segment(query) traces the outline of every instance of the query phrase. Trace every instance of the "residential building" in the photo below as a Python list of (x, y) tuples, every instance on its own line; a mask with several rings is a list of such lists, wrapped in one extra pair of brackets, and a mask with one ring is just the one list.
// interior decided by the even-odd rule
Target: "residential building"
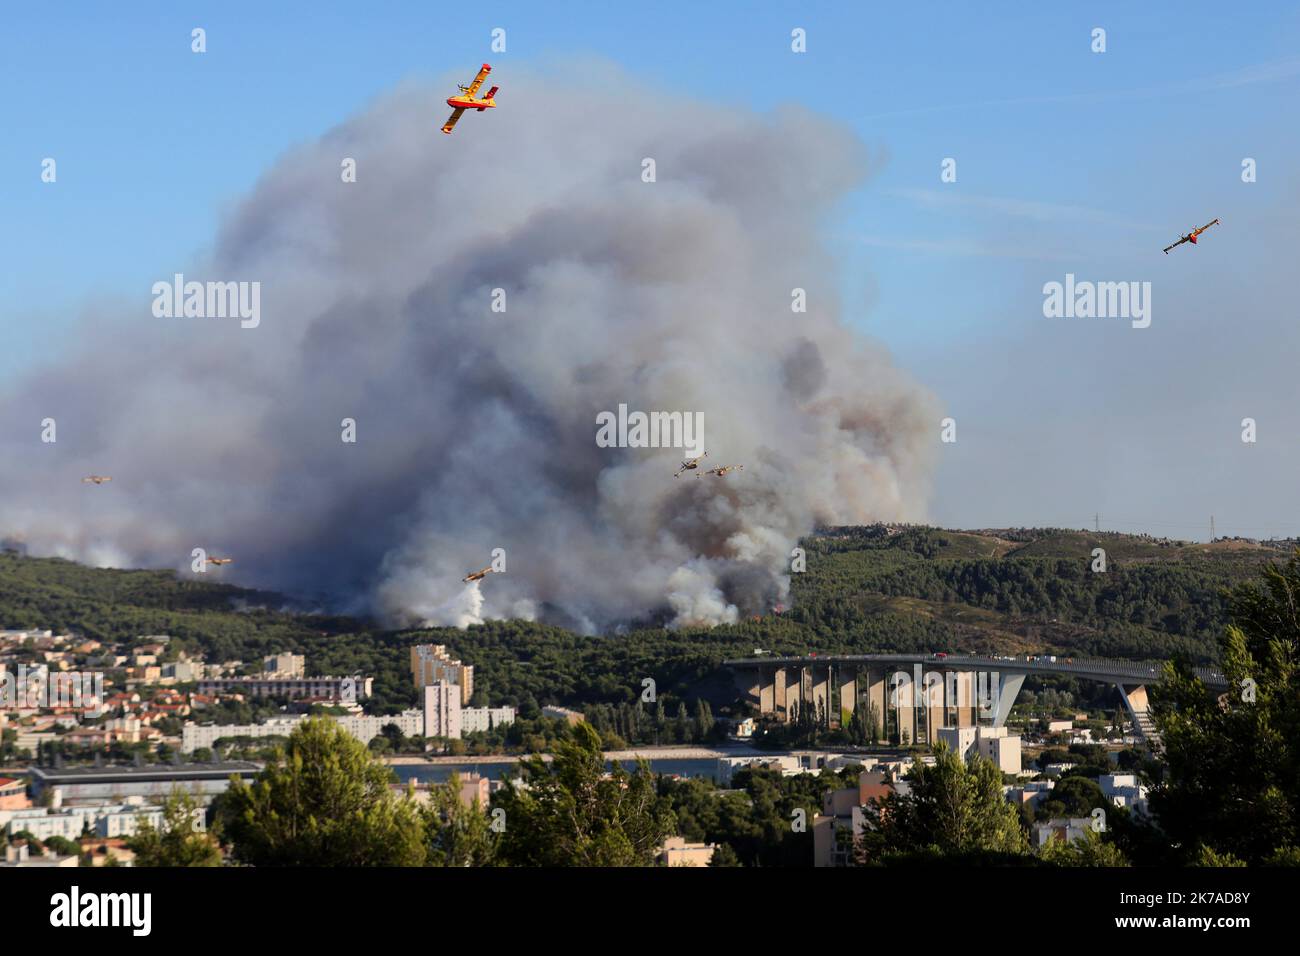
[(1031, 842), (1034, 847), (1041, 847), (1052, 840), (1062, 841), (1071, 843), (1084, 838), (1093, 823), (1090, 817), (1082, 818), (1054, 818), (1045, 822), (1034, 823), (1031, 828)]
[(261, 769), (259, 765), (249, 762), (231, 762), (200, 764), (161, 764), (137, 766), (85, 767), (63, 768), (35, 767), (30, 770), (33, 795), (39, 798), (47, 789), (53, 790), (56, 802), (70, 805), (103, 803), (107, 801), (122, 802), (124, 798), (135, 796), (154, 799), (160, 804), (177, 785), (204, 801), (227, 790), (232, 774), (250, 782)]
[(747, 767), (773, 770), (787, 776), (808, 772), (802, 765), (798, 756), (790, 755), (760, 756), (722, 757), (718, 759), (716, 776), (720, 787), (729, 787), (735, 770)]
[[(389, 725), (395, 725), (406, 737), (435, 737), (459, 739), (466, 733), (497, 728), (513, 723), (516, 715), (512, 707), (461, 708), (461, 688), (448, 682), (437, 682), (424, 688), (423, 708), (409, 709), (398, 714), (377, 716), (358, 713), (331, 717), (347, 732), (366, 745)], [(182, 727), (181, 753), (191, 753), (200, 748), (213, 748), (219, 739), (286, 737), (307, 717), (298, 715), (267, 719), (259, 724), (227, 725), (187, 723)]]
[(283, 653), (265, 657), (263, 663), (263, 677), (298, 679), (305, 677), (305, 656), (288, 653)]
[(490, 779), (476, 772), (459, 775), (460, 791), (459, 796), (462, 804), (467, 807), (472, 807), (476, 800), (480, 807), (487, 809), (490, 797)]
[(462, 736), (462, 720), (461, 705), (463, 689), (456, 684), (443, 681), (437, 681), (424, 686), (424, 736), (458, 739)]
[(0, 777), (0, 810), (15, 810), (30, 807), (31, 803), (26, 794), (26, 781), (21, 778)]
[(26, 831), (42, 842), (56, 836), (71, 840), (78, 840), (84, 832), (90, 831), (102, 838), (108, 839), (134, 836), (140, 826), (146, 821), (156, 828), (161, 827), (164, 815), (163, 806), (142, 803), (139, 798), (135, 798), (133, 803), (104, 803), (73, 807), (37, 807), (20, 811), (0, 812), (0, 825), (9, 836)]
[(450, 657), (445, 645), (419, 644), (410, 648), (410, 666), (416, 689), (421, 689), (437, 682), (456, 684), (460, 689), (460, 705), (467, 708), (473, 695), (473, 667)]
[(1021, 737), (1011, 734), (1006, 727), (980, 726), (977, 731), (976, 750), (984, 757), (992, 762), (1003, 774), (1020, 774), (1022, 767)]
[(667, 839), (658, 854), (657, 861), (660, 865), (667, 866), (707, 867), (710, 863), (717, 846), (716, 844), (696, 843), (688, 843), (683, 837), (674, 836)]
[(257, 698), (280, 697), (296, 700), (307, 699), (335, 702), (353, 702), (368, 698), (372, 695), (373, 679), (358, 676), (344, 677), (323, 676), (310, 678), (250, 677), (203, 678), (198, 683), (198, 693), (204, 695), (237, 694)]
[(73, 868), (80, 866), (80, 857), (76, 855), (59, 856), (48, 852), (41, 856), (31, 856), (29, 848), (25, 842), (18, 845), (6, 845), (4, 858), (0, 863), (0, 867), (9, 868), (44, 868), (48, 867)]
[(858, 786), (827, 791), (823, 796), (822, 813), (814, 817), (812, 826), (814, 842), (814, 867), (841, 867), (851, 865), (855, 845), (864, 832), (869, 811), (874, 801), (883, 800), (898, 788), (901, 792), (903, 784), (896, 784), (887, 772), (879, 770), (865, 770), (858, 775)]
[(1125, 807), (1139, 814), (1148, 813), (1147, 787), (1141, 784), (1137, 774), (1133, 773), (1102, 774), (1096, 779), (1104, 795), (1117, 806)]
[(977, 733), (975, 726), (968, 726), (964, 727), (944, 727), (937, 730), (938, 740), (947, 744), (948, 748), (964, 761), (969, 761), (971, 755), (975, 749)]
[(1028, 805), (1031, 809), (1048, 796), (1056, 783), (1052, 779), (1043, 781), (1029, 781), (1020, 786), (1012, 786), (1004, 787), (1004, 794), (1010, 803)]
[(563, 719), (571, 726), (584, 721), (585, 717), (581, 712), (560, 706), (551, 705), (542, 707), (541, 712), (544, 717), (551, 719)]
[(201, 724), (187, 721), (182, 728), (181, 752), (188, 755), (198, 749), (212, 749), (219, 739), (228, 739), (242, 737), (257, 739), (272, 737), (288, 737), (293, 730), (306, 716), (299, 715), (272, 718), (257, 724), (231, 725)]
[(466, 734), (478, 731), (486, 731), (508, 725), (513, 723), (515, 719), (515, 711), (513, 707), (504, 706), (496, 708), (485, 707), (475, 708), (463, 708), (461, 712), (462, 734)]
[(181, 660), (162, 665), (162, 680), (184, 683), (200, 680), (204, 675), (206, 666), (201, 661)]

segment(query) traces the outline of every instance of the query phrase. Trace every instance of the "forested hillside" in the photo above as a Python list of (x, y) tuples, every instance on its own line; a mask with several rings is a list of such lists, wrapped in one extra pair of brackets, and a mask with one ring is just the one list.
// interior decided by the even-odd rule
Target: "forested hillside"
[[(376, 677), (377, 706), (389, 710), (414, 704), (405, 648), (416, 642), (441, 642), (476, 668), (476, 698), (528, 708), (540, 703), (619, 704), (637, 700), (646, 677), (669, 697), (725, 696), (726, 676), (717, 669), (722, 660), (763, 649), (780, 653), (905, 651), (1041, 652), (1148, 659), (1182, 655), (1201, 662), (1215, 658), (1214, 639), (1225, 623), (1225, 590), (1254, 576), (1262, 562), (1287, 557), (1286, 546), (1233, 541), (1192, 544), (1115, 534), (1043, 529), (970, 532), (876, 526), (828, 529), (806, 540), (807, 571), (792, 577), (791, 609), (707, 630), (636, 629), (619, 635), (586, 636), (531, 622), (503, 621), (461, 630), (386, 631), (373, 622), (290, 610), (287, 598), (226, 585), (180, 579), (169, 572), (94, 570), (70, 562), (0, 554), (0, 627), (69, 630), (112, 641), (162, 633), (175, 637), (170, 655), (185, 647), (211, 661), (254, 660), (274, 651), (306, 652), (310, 673), (365, 673)], [(1107, 572), (1091, 571), (1093, 548), (1106, 550)]]

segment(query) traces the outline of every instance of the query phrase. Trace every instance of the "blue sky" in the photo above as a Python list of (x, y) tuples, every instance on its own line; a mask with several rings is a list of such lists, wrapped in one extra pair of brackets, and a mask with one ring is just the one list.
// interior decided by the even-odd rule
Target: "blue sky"
[[(1238, 344), (1239, 326), (1206, 304), (1230, 294), (1267, 317), (1292, 307), (1285, 240), (1296, 233), (1300, 10), (1287, 4), (808, 3), (531, 4), (139, 2), (7, 7), (0, 42), (5, 105), (0, 158), (0, 374), (11, 375), (59, 352), (62, 338), (86, 304), (135, 293), (208, 244), (222, 216), (284, 149), (322, 133), (403, 79), (463, 74), (490, 59), (506, 93), (510, 65), (604, 56), (665, 91), (761, 112), (795, 99), (854, 128), (879, 159), (875, 173), (826, 226), (843, 271), (850, 322), (889, 345), (900, 363), (936, 391), (959, 422), (959, 444), (939, 468), (933, 516), (951, 524), (1080, 523), (1095, 511), (1191, 538), (1217, 507), (1221, 533), (1296, 532), (1280, 515), (1297, 478), (1297, 455), (1279, 448), (1239, 473), (1227, 458), (1204, 468), (1174, 458), (1201, 440), (1200, 419), (1169, 425), (1167, 453), (1141, 430), (1111, 430), (1141, 407), (1165, 419), (1197, 408), (1205, 389), (1181, 393), (1187, 374), (1217, 381), (1223, 434), (1254, 409), (1296, 409), (1294, 336), (1262, 326)], [(1098, 280), (1155, 280), (1162, 301), (1179, 303), (1142, 342), (1120, 330), (1073, 327), (1057, 335), (1041, 314), (1041, 285), (1068, 272)], [(1178, 233), (1219, 215), (1226, 223), (1199, 248), (1158, 254)], [(1085, 447), (1050, 441), (1063, 422), (1096, 438)], [(1016, 484), (997, 471), (1018, 455), (1039, 460)], [(1199, 476), (1171, 497), (1168, 463)], [(1300, 436), (1300, 421), (1272, 418), (1269, 436)], [(190, 53), (190, 29), (207, 29), (208, 53)], [(40, 183), (40, 161), (58, 160), (58, 184)], [(1256, 158), (1260, 181), (1241, 184), (1240, 161)], [(807, 30), (807, 54), (789, 52), (793, 27)], [(958, 183), (939, 182), (944, 157), (957, 159)], [(507, 29), (507, 52), (488, 51), (494, 27)], [(1092, 28), (1107, 30), (1107, 52), (1090, 51)], [(1093, 388), (1104, 398), (1087, 404), (1077, 397)], [(1149, 394), (1130, 391), (1150, 373)]]

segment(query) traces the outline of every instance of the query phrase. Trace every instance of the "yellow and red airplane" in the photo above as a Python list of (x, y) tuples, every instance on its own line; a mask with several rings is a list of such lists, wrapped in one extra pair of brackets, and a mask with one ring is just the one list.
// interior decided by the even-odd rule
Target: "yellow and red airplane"
[(93, 483), (97, 485), (101, 485), (112, 480), (111, 476), (91, 475), (82, 479), (82, 483)]
[(483, 579), (488, 573), (493, 573), (494, 569), (490, 566), (476, 572), (472, 572), (462, 579), (464, 584)]
[(484, 97), (479, 98), (475, 95), (492, 69), (490, 65), (485, 63), (476, 77), (468, 87), (457, 84), (462, 94), (447, 99), (446, 103), (454, 109), (448, 121), (441, 127), (443, 133), (450, 134), (463, 113), (470, 109), (480, 111), (495, 107), (494, 96), (498, 89), (495, 85), (490, 88)]
[(220, 566), (232, 563), (234, 559), (228, 558), (219, 558), (207, 558), (206, 560), (208, 564)]
[(743, 469), (744, 465), (725, 465), (705, 471), (701, 474), (697, 474), (697, 479), (706, 475), (714, 475), (718, 477), (724, 477), (730, 472)]
[(1220, 223), (1220, 219), (1216, 219), (1197, 229), (1192, 230), (1189, 234), (1184, 235), (1176, 242), (1162, 250), (1166, 255), (1172, 249), (1185, 242), (1190, 242), (1197, 245), (1197, 237), (1213, 225)]
[(708, 456), (706, 451), (702, 455), (691, 458), (683, 459), (681, 466), (675, 474), (674, 472), (674, 477), (678, 477), (684, 471), (697, 469), (702, 459)]

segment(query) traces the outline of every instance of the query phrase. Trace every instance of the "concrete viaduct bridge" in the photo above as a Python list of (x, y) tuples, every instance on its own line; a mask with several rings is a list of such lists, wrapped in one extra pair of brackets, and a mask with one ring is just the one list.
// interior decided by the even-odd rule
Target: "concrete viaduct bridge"
[[(1142, 738), (1158, 743), (1157, 734), (1150, 712), (1146, 686), (1163, 678), (1162, 664), (1094, 659), (1058, 658), (1054, 660), (952, 655), (872, 654), (789, 657), (759, 657), (726, 661), (743, 693), (764, 714), (789, 721), (808, 712), (828, 725), (846, 720), (860, 705), (873, 713), (880, 741), (935, 742), (938, 728), (974, 726), (979, 718), (1003, 726), (1027, 675), (1037, 673), (1068, 676), (1114, 684)], [(1221, 671), (1202, 667), (1194, 671), (1209, 688), (1226, 691), (1228, 683)]]

